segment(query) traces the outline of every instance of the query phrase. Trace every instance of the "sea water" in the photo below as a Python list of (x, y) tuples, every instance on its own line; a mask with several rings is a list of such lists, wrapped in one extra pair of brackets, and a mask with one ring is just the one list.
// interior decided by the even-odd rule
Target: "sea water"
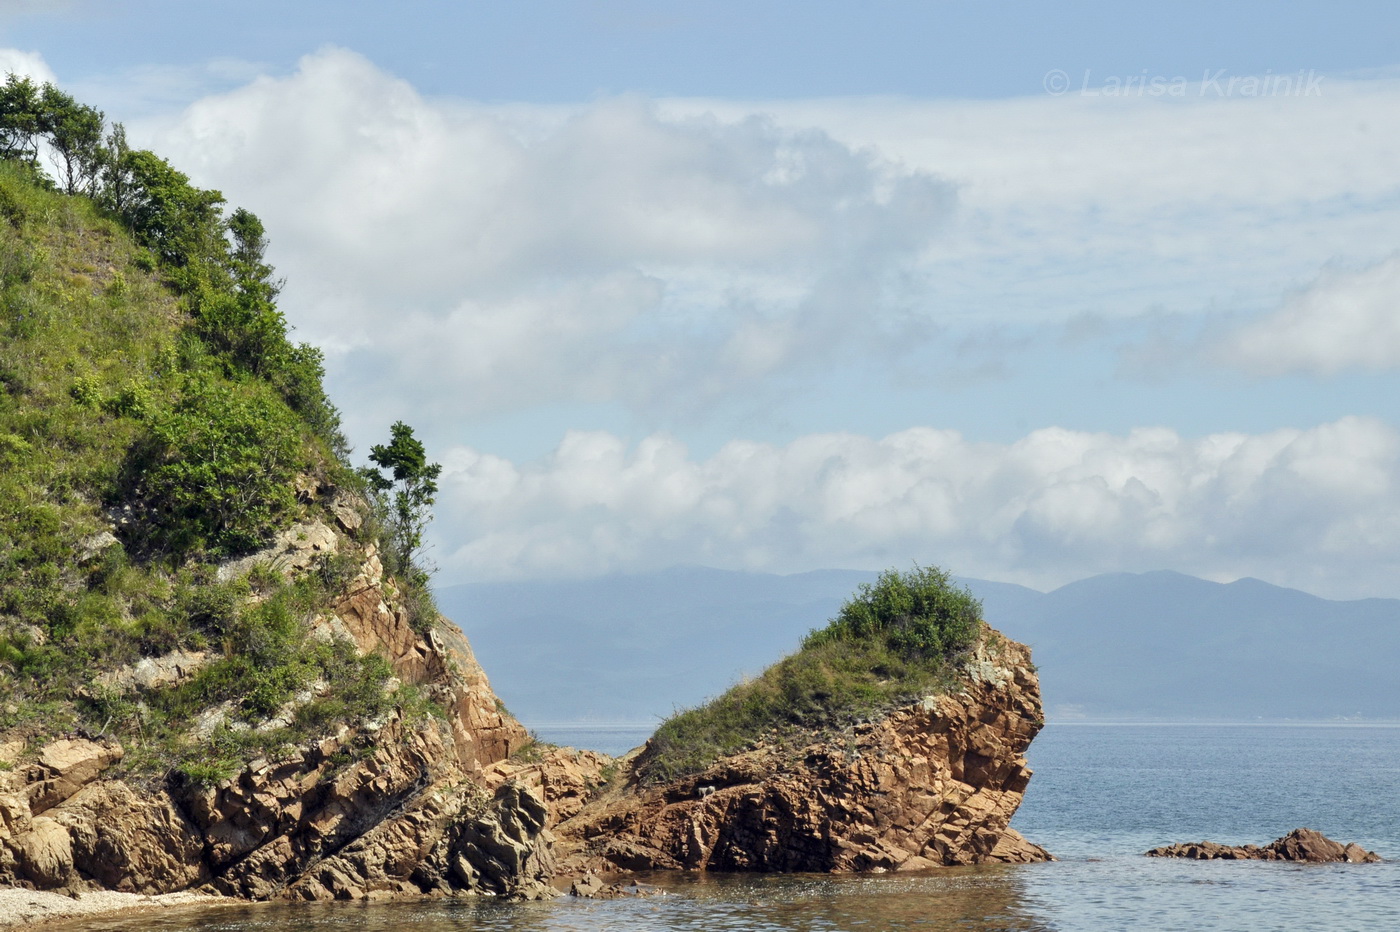
[[(522, 904), (464, 900), (366, 905), (255, 906), (84, 923), (76, 928), (130, 932), (273, 932), (345, 932), (481, 930), (485, 932), (643, 930), (744, 930), (780, 932), (855, 930), (961, 930), (967, 932), (1058, 930), (1374, 930), (1400, 929), (1400, 860), (1375, 865), (1317, 865), (1250, 862), (1202, 862), (1144, 858), (1142, 852), (1160, 844), (1203, 840), (1263, 844), (1301, 825), (1400, 859), (1400, 727), (1373, 725), (1104, 725), (1051, 723), (1036, 740), (1028, 755), (1036, 773), (1014, 826), (1061, 858), (1056, 863), (947, 869), (922, 875), (652, 876), (667, 892), (664, 896), (616, 900), (561, 900)], [(642, 742), (645, 726), (535, 726), (540, 737), (616, 753)]]

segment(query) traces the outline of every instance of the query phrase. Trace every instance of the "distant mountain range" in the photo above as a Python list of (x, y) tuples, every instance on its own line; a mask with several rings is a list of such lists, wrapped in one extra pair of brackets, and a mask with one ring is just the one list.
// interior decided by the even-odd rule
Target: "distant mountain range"
[[(1400, 599), (1333, 601), (1248, 578), (1224, 585), (1172, 572), (1098, 575), (1045, 593), (1012, 584), (963, 579), (984, 604), (985, 616), (997, 629), (1032, 646), (1050, 720), (1177, 719), (1255, 720), (1400, 719)], [(804, 633), (827, 622), (862, 581), (874, 581), (874, 572), (827, 570), (784, 576), (680, 566), (656, 573), (611, 576), (581, 581), (473, 584), (444, 587), (436, 593), (441, 609), (465, 629), (497, 692), (522, 721), (647, 721), (704, 700), (793, 650)]]

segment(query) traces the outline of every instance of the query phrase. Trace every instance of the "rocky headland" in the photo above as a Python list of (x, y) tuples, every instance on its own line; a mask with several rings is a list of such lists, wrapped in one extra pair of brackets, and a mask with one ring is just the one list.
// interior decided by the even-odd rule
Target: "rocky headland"
[(645, 761), (646, 749), (617, 763), (620, 773), (598, 798), (574, 812), (561, 808), (554, 830), (564, 870), (604, 872), (668, 869), (739, 871), (896, 871), (990, 862), (1030, 862), (1050, 859), (1048, 853), (1008, 827), (1031, 777), (1023, 754), (1042, 724), (1039, 690), (1026, 648), (988, 630), (982, 643), (962, 667), (957, 685), (946, 693), (898, 707), (847, 728), (810, 736), (810, 742), (757, 739), (753, 747), (676, 781), (649, 786), (639, 778), (637, 764)]
[[(30, 747), (18, 738), (0, 748), (11, 769), (0, 774), (0, 884), (79, 896), (105, 890), (146, 895), (191, 891), (255, 900), (316, 900), (471, 894), (542, 897), (568, 890), (587, 896), (634, 889), (612, 883), (628, 872), (663, 869), (741, 871), (895, 871), (974, 863), (1038, 861), (1050, 856), (1008, 827), (1030, 777), (1023, 754), (1042, 724), (1039, 692), (1028, 649), (989, 630), (960, 667), (955, 687), (798, 743), (757, 738), (752, 747), (674, 782), (648, 784), (637, 776), (645, 748), (618, 760), (592, 751), (537, 747), (497, 701), (461, 632), (441, 623), (422, 635), (413, 629), (372, 548), (353, 543), (346, 525), (284, 535), (255, 559), (295, 575), (318, 548), (354, 553), (360, 568), (332, 609), (312, 620), (317, 632), (387, 656), (397, 677), (424, 688), (449, 714), (409, 723), (396, 714), (277, 756), (252, 761), (238, 775), (211, 785), (134, 779), (122, 773), (123, 745), (100, 735), (70, 735)], [(134, 695), (181, 678), (188, 657), (117, 675)]]
[(32, 158), (75, 115), (101, 130), (105, 118), (55, 90), (11, 75), (0, 120), (13, 145), (0, 155), (0, 305), (17, 310), (0, 341), (0, 886), (18, 892), (0, 905), (0, 923), (30, 923), (54, 912), (49, 892), (76, 903), (182, 902), (186, 895), (260, 901), (475, 895), (546, 898), (559, 892), (644, 894), (647, 888), (612, 877), (636, 870), (883, 871), (1049, 857), (1007, 827), (1030, 777), (1023, 753), (1043, 722), (1030, 652), (985, 627), (978, 602), (934, 567), (887, 575), (760, 678), (668, 721), (641, 751), (620, 759), (536, 744), (497, 698), (461, 631), (437, 613), (420, 558), (440, 470), (402, 421), (356, 465), (324, 387), (321, 351), (291, 340), (262, 223), (148, 151), (131, 151), (119, 126), (90, 140), (92, 176), (66, 194)]

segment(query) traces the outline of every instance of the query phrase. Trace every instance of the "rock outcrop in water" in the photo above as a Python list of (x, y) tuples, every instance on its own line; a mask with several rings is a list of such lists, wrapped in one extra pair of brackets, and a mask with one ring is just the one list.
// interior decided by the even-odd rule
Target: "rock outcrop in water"
[[(509, 759), (528, 738), (497, 700), (462, 635), (434, 614), (413, 556), (439, 472), (406, 424), (393, 424), (391, 444), (373, 447), (369, 473), (349, 463), (314, 347), (293, 343), (273, 299), (281, 286), (262, 258), (266, 231), (246, 210), (225, 217), (219, 192), (201, 190), (153, 153), (130, 153), (160, 170), (97, 198), (61, 195), (35, 162), (0, 157), (0, 253), (15, 266), (0, 281), (1, 302), (25, 308), (0, 342), (0, 762), (0, 885), (77, 893), (97, 888), (143, 895), (195, 890), (253, 899), (331, 899), (457, 893), (544, 895), (557, 870), (550, 829), (565, 831), (569, 851), (607, 863), (745, 869), (874, 869), (1041, 856), (1005, 827), (1029, 775), (1019, 754), (1039, 726), (1039, 701), (1024, 649), (1005, 646), (979, 656), (954, 694), (881, 714), (850, 735), (820, 732), (796, 759), (763, 745), (710, 767), (706, 793), (693, 781), (647, 790), (624, 788), (630, 764), (559, 750), (533, 762)], [(930, 664), (963, 655), (977, 621), (969, 595), (946, 630), (912, 614), (884, 633)], [(151, 198), (183, 208), (155, 213), (135, 209)], [(885, 667), (875, 662), (859, 672), (873, 690)], [(876, 695), (920, 695), (929, 681)]]
[(612, 790), (573, 815), (561, 811), (556, 830), (566, 868), (573, 871), (680, 869), (736, 871), (894, 871), (976, 863), (1043, 861), (1051, 856), (1009, 827), (1031, 775), (1023, 754), (1043, 723), (1038, 685), (1027, 648), (989, 631), (951, 691), (898, 709), (837, 734), (813, 735), (812, 743), (796, 752), (762, 742), (752, 749), (719, 761), (699, 774), (661, 786), (640, 786), (627, 758)]
[[(371, 545), (360, 549), (361, 568), (333, 609), (314, 621), (326, 637), (350, 638), (363, 651), (384, 652), (400, 680), (421, 687), (448, 715), (409, 723), (395, 715), (270, 759), (256, 760), (233, 778), (208, 786), (111, 778), (126, 753), (117, 742), (100, 737), (71, 735), (26, 752), (23, 740), (0, 747), (0, 758), (14, 763), (0, 775), (0, 884), (78, 891), (95, 888), (151, 894), (198, 888), (245, 898), (337, 899), (465, 891), (523, 896), (544, 895), (553, 867), (545, 803), (528, 787), (484, 774), (528, 741), (523, 728), (503, 711), (464, 637), (446, 624), (416, 632), (387, 582)], [(316, 548), (356, 547), (348, 537), (326, 531), (289, 536), (262, 556), (285, 570)]]
[(1175, 844), (1152, 849), (1145, 853), (1147, 857), (1168, 857), (1207, 860), (1247, 860), (1292, 861), (1322, 863), (1344, 862), (1349, 863), (1374, 863), (1383, 860), (1378, 854), (1366, 850), (1355, 843), (1343, 844), (1332, 840), (1312, 829), (1298, 828), (1265, 846), (1246, 845), (1230, 846), (1209, 841)]
[(520, 896), (550, 895), (550, 878), (658, 869), (745, 871), (894, 871), (973, 863), (1046, 861), (1050, 855), (1008, 827), (1031, 777), (1023, 754), (1042, 724), (1039, 690), (1027, 649), (990, 631), (963, 669), (956, 687), (847, 729), (820, 734), (799, 751), (766, 741), (670, 785), (643, 787), (634, 779), (635, 756), (617, 761), (595, 752), (554, 749), (529, 762), (509, 757), (528, 740), (520, 726), (502, 712), (464, 638), (440, 627), (420, 636), (394, 606), (371, 549), (349, 591), (319, 624), (365, 649), (386, 652), (398, 676), (426, 687), (452, 714), (411, 727), (396, 718), (375, 725), (373, 735), (342, 734), (273, 760), (257, 760), (234, 778), (213, 786), (143, 788), (108, 776), (125, 754), (113, 740), (75, 736), (48, 743), (0, 777), (0, 882), (44, 889), (106, 889), (142, 893), (203, 889), (250, 899), (336, 899), (471, 892)]

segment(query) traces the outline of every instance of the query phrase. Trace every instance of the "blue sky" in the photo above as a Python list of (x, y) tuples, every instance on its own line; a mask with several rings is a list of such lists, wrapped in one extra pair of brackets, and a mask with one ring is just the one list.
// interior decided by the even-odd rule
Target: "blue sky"
[(1400, 120), (1400, 12), (1388, 4), (786, 3), (187, 3), (0, 2), (2, 63), (60, 83), (128, 125), (134, 139), (268, 221), (288, 319), (327, 351), (329, 380), (357, 448), (379, 441), (394, 418), (409, 420), (447, 467), (433, 550), (443, 581), (577, 575), (690, 563), (777, 571), (938, 563), (962, 574), (1048, 586), (1102, 571), (1173, 569), (1224, 580), (1249, 575), (1338, 597), (1400, 596)]

